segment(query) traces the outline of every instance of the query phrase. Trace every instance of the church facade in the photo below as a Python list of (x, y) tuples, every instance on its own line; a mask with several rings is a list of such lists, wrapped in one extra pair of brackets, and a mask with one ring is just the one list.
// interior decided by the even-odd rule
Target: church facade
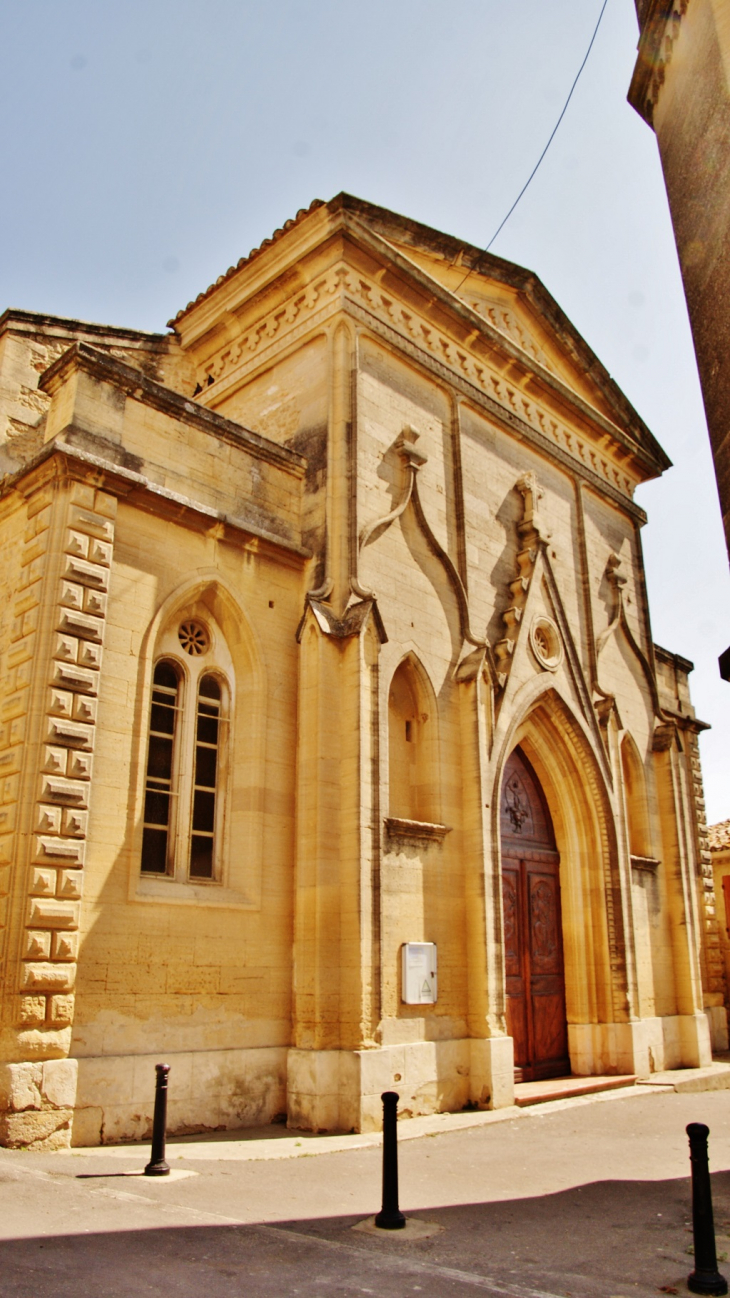
[(688, 661), (652, 644), (634, 489), (670, 463), (649, 431), (534, 274), (395, 214), (343, 195), (300, 212), (154, 335), (10, 311), (0, 319), (0, 654), (0, 978), (0, 1139), (9, 1146), (92, 1145), (149, 1133), (155, 1061), (170, 1063), (170, 1131), (234, 1128), (286, 1117), (292, 1128), (366, 1130), (380, 1124), (382, 1090), (397, 1089), (403, 1115), (511, 1104), (515, 1078), (634, 1073), (706, 1063), (727, 1041), (722, 954), (719, 947)]

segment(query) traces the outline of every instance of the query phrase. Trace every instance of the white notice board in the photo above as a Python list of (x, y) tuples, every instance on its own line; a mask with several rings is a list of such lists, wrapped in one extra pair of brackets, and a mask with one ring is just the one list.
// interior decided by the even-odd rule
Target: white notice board
[(435, 1004), (437, 999), (437, 948), (435, 943), (405, 943), (402, 948), (402, 1001), (407, 1004)]

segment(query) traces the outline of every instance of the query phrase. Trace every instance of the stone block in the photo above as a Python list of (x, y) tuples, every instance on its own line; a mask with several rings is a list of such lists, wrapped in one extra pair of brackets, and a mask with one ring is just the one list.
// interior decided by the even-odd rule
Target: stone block
[[(83, 1057), (78, 1060), (77, 1104), (81, 1107), (101, 1107), (106, 1109), (107, 1105), (133, 1106), (137, 1098), (135, 1091), (135, 1072), (140, 1066), (139, 1057), (131, 1056)], [(151, 1086), (142, 1091), (141, 1098), (154, 1102), (154, 1073)]]
[(514, 1061), (513, 1038), (507, 1036), (470, 1040), (470, 1100), (481, 1108), (496, 1109), (514, 1104)]
[(55, 965), (51, 963), (39, 963), (23, 962), (21, 977), (21, 986), (23, 990), (33, 991), (66, 992), (72, 990), (75, 980), (76, 968), (75, 964)]
[(19, 998), (19, 1020), (21, 1024), (32, 1025), (37, 1025), (41, 1024), (45, 1021), (46, 1013), (46, 996), (24, 996)]
[(60, 870), (58, 873), (58, 882), (56, 890), (58, 897), (68, 897), (71, 902), (76, 898), (81, 897), (83, 881), (83, 872), (80, 870)]
[(728, 1029), (727, 1012), (724, 1006), (714, 1006), (705, 1009), (710, 1034), (712, 1053), (728, 1051)]
[(79, 922), (79, 904), (64, 899), (32, 897), (29, 902), (28, 923), (38, 927), (43, 927), (51, 929), (77, 929)]
[(103, 1143), (103, 1110), (97, 1106), (87, 1108), (78, 1108), (74, 1109), (71, 1136), (71, 1147), (95, 1147)]
[(11, 1149), (28, 1149), (43, 1152), (51, 1152), (70, 1148), (71, 1138), (72, 1111), (55, 1109), (41, 1112), (27, 1112), (0, 1116), (0, 1144)]
[(42, 1075), (41, 1092), (45, 1106), (49, 1105), (55, 1108), (72, 1109), (75, 1103), (78, 1077), (78, 1061), (73, 1059), (47, 1061), (42, 1066)]
[(11, 1111), (20, 1112), (30, 1109), (39, 1110), (42, 1106), (41, 1090), (42, 1078), (42, 1065), (30, 1063), (0, 1064), (0, 1108)]
[(74, 1007), (74, 995), (53, 995), (49, 997), (49, 1020), (55, 1026), (61, 1027), (73, 1023)]

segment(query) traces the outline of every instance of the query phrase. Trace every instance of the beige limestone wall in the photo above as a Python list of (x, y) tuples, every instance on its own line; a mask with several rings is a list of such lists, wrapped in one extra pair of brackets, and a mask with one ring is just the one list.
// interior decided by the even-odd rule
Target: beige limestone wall
[[(78, 1008), (72, 1051), (78, 1056), (270, 1046), (288, 1041), (289, 1023), (294, 747), (294, 637), (300, 597), (298, 573), (134, 509), (121, 506), (105, 669), (110, 688), (102, 692), (91, 823), (92, 847), (84, 912)], [(220, 883), (194, 884), (138, 875), (151, 668), (166, 624), (174, 626), (191, 610), (218, 626), (226, 639), (234, 676), (225, 860)]]

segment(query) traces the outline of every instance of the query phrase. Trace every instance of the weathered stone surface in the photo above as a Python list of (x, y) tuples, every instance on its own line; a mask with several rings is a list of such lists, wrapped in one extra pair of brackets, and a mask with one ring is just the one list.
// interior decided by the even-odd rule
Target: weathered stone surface
[[(0, 932), (4, 935), (0, 1037), (6, 1068), (3, 1139), (12, 1143), (65, 1142), (72, 1109), (76, 1144), (149, 1135), (157, 1062), (170, 1062), (169, 1130), (231, 1129), (287, 1115), (292, 1125), (372, 1129), (381, 1123), (380, 1092), (398, 1090), (403, 1114), (511, 1104), (515, 1063), (529, 1073), (559, 1041), (563, 1069), (637, 1072), (697, 1062), (722, 1031), (722, 969), (687, 662), (651, 644), (634, 489), (669, 463), (652, 435), (535, 277), (418, 224), (344, 195), (302, 214), (178, 316), (170, 338), (9, 312), (0, 323), (0, 413), (27, 426), (42, 452), (21, 462), (18, 427), (0, 425), (0, 464), (15, 466), (0, 487), (0, 656)], [(503, 889), (507, 848), (531, 815), (545, 824), (543, 878), (516, 910)], [(515, 949), (552, 964), (554, 998), (535, 1032), (521, 1027)], [(437, 950), (438, 995), (405, 1004), (401, 952), (406, 943)]]

